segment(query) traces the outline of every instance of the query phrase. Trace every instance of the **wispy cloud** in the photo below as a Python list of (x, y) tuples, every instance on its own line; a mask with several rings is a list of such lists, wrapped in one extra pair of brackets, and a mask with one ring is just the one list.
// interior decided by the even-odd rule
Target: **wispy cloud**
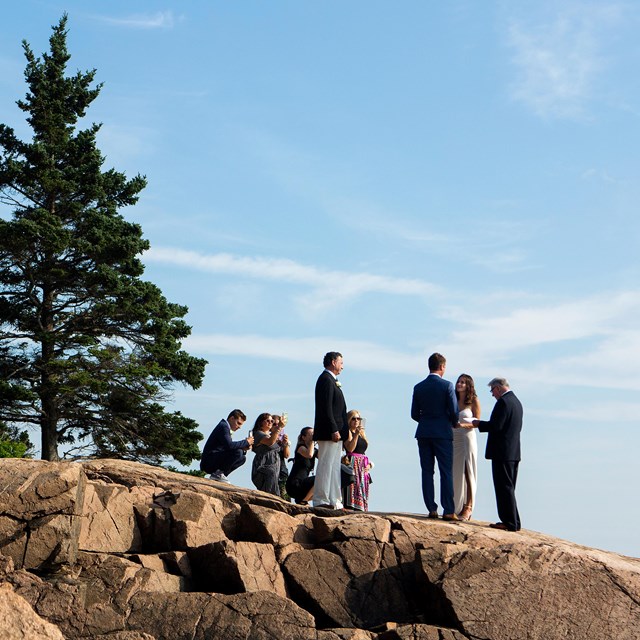
[(624, 185), (625, 181), (615, 178), (610, 175), (607, 170), (603, 169), (598, 169), (592, 168), (585, 171), (581, 174), (581, 178), (586, 181), (591, 180), (595, 180), (603, 182), (608, 184), (619, 185)]
[(598, 295), (557, 304), (524, 305), (509, 312), (492, 316), (479, 308), (476, 316), (469, 320), (459, 317), (461, 324), (452, 330), (450, 356), (465, 367), (488, 373), (490, 369), (517, 379), (533, 385), (560, 384), (569, 386), (640, 389), (640, 373), (636, 364), (640, 356), (640, 330), (634, 325), (640, 311), (640, 293), (634, 291)]
[(636, 421), (640, 420), (640, 403), (636, 402), (612, 402), (607, 400), (601, 401), (595, 400), (587, 406), (583, 403), (579, 404), (571, 404), (563, 408), (546, 409), (534, 408), (528, 409), (527, 414), (550, 418), (566, 420), (568, 424), (574, 424), (578, 415), (581, 422), (591, 422), (605, 424), (615, 419), (615, 416), (625, 416), (631, 421)]
[[(480, 317), (467, 319), (467, 328), (453, 333), (453, 339), (457, 344), (467, 347), (492, 343), (490, 336), (498, 336), (498, 349), (507, 353), (534, 345), (580, 340), (609, 334), (617, 323), (628, 314), (640, 312), (640, 295), (623, 295), (600, 297), (600, 296), (553, 305), (530, 306), (514, 310), (504, 315), (485, 318)], [(496, 346), (492, 345), (490, 349), (495, 352)]]
[(150, 14), (134, 14), (129, 16), (118, 18), (102, 16), (99, 19), (105, 23), (126, 28), (141, 29), (172, 29), (183, 18), (174, 16), (173, 11), (161, 11)]
[(636, 365), (640, 357), (640, 331), (633, 324), (640, 311), (640, 293), (633, 292), (607, 296), (598, 296), (552, 306), (524, 307), (507, 314), (483, 318), (482, 310), (478, 309), (477, 320), (467, 306), (451, 318), (451, 331), (440, 340), (440, 344), (405, 350), (367, 341), (344, 340), (339, 337), (277, 338), (259, 335), (204, 334), (191, 336), (186, 342), (187, 349), (203, 354), (233, 355), (312, 363), (317, 363), (319, 354), (332, 347), (342, 351), (354, 369), (418, 376), (424, 373), (427, 353), (440, 348), (447, 357), (451, 372), (467, 371), (481, 379), (497, 375), (506, 375), (519, 386), (542, 387), (547, 385), (572, 387), (640, 390), (640, 373)]
[(512, 87), (512, 97), (543, 117), (572, 118), (581, 118), (587, 115), (586, 103), (592, 96), (596, 77), (605, 69), (606, 59), (603, 52), (605, 29), (619, 22), (623, 9), (617, 4), (593, 4), (579, 3), (568, 8), (564, 7), (553, 19), (542, 24), (533, 25), (520, 21), (513, 21), (509, 27), (508, 41), (514, 52), (513, 60), (518, 72), (518, 76)]
[[(504, 220), (499, 234), (479, 222), (513, 208), (519, 204), (512, 200), (497, 200), (481, 205), (481, 211), (402, 210), (402, 207), (388, 207), (359, 194), (354, 186), (358, 181), (352, 169), (335, 163), (335, 159), (328, 163), (301, 151), (278, 137), (261, 131), (245, 130), (243, 134), (251, 151), (260, 162), (264, 170), (283, 188), (319, 208), (322, 213), (344, 227), (355, 230), (362, 235), (373, 236), (386, 242), (395, 241), (405, 248), (409, 245), (415, 250), (434, 255), (449, 255), (460, 247), (460, 232), (452, 232), (450, 220), (454, 217), (468, 225), (477, 250), (463, 258), (490, 270), (515, 271), (531, 268), (527, 263), (530, 256), (527, 250), (520, 247), (520, 242), (525, 238), (527, 248), (535, 231), (534, 222), (520, 223)], [(488, 254), (495, 256), (490, 262), (475, 256)], [(343, 176), (349, 176), (350, 180), (347, 184)], [(446, 224), (433, 222), (447, 220)], [(509, 233), (504, 232), (508, 225)]]
[(332, 308), (347, 299), (369, 293), (377, 293), (426, 297), (440, 291), (439, 287), (425, 281), (414, 279), (397, 278), (361, 272), (349, 272), (323, 269), (299, 263), (289, 259), (260, 257), (246, 257), (224, 253), (205, 255), (190, 251), (166, 247), (156, 247), (145, 253), (145, 260), (151, 262), (169, 264), (211, 273), (221, 273), (256, 279), (303, 285), (306, 289), (311, 288), (314, 292), (303, 295), (305, 304), (314, 306), (316, 311)]
[(424, 370), (426, 360), (424, 354), (409, 354), (367, 341), (344, 340), (336, 336), (329, 337), (291, 338), (278, 338), (256, 335), (207, 334), (190, 336), (185, 342), (187, 350), (205, 355), (210, 354), (256, 357), (294, 362), (317, 364), (322, 355), (329, 349), (336, 349), (344, 354), (349, 367), (360, 370), (393, 373), (406, 373), (415, 374)]

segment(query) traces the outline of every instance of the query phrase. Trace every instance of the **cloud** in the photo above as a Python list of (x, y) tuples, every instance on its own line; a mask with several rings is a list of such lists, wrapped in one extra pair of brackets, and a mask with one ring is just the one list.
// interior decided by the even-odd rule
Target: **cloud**
[[(477, 251), (463, 254), (463, 258), (490, 271), (511, 272), (531, 268), (527, 263), (529, 256), (528, 250), (514, 247), (524, 240), (528, 249), (535, 228), (531, 221), (524, 223), (503, 219), (499, 233), (486, 227), (484, 220), (517, 206), (519, 202), (511, 200), (496, 200), (484, 205), (482, 211), (458, 212), (431, 210), (427, 220), (423, 211), (419, 212), (420, 223), (416, 223), (414, 212), (384, 206), (365, 197), (350, 194), (356, 181), (353, 171), (333, 161), (325, 165), (273, 135), (253, 130), (244, 130), (243, 134), (249, 143), (251, 151), (273, 179), (285, 189), (315, 206), (319, 206), (323, 214), (342, 226), (387, 242), (394, 241), (401, 244), (404, 251), (409, 244), (412, 251), (421, 251), (433, 255), (449, 256), (460, 247), (460, 234), (450, 232), (450, 221), (453, 216), (468, 225)], [(433, 220), (447, 220), (440, 225), (445, 231), (439, 230)], [(344, 181), (344, 176), (349, 176), (348, 185)], [(488, 254), (493, 257), (489, 260), (483, 257)]]
[(424, 370), (425, 358), (423, 354), (409, 354), (367, 341), (344, 340), (338, 337), (281, 338), (253, 335), (204, 334), (190, 336), (185, 342), (185, 348), (189, 351), (205, 355), (210, 354), (254, 357), (303, 363), (318, 364), (320, 357), (330, 349), (335, 349), (343, 353), (348, 367), (358, 370), (405, 374), (416, 374)]
[[(635, 330), (619, 331), (594, 344), (574, 355), (555, 358), (552, 364), (552, 372), (547, 365), (546, 377), (552, 375), (554, 379), (561, 380), (567, 385), (607, 389), (624, 389), (640, 391), (640, 375), (637, 365), (640, 355), (640, 331)], [(637, 412), (630, 416), (636, 420)]]
[(640, 378), (637, 363), (640, 358), (640, 331), (633, 324), (640, 311), (640, 293), (632, 292), (606, 296), (598, 296), (557, 305), (528, 306), (506, 314), (470, 321), (469, 307), (461, 308), (451, 318), (451, 331), (435, 345), (404, 350), (368, 341), (343, 340), (340, 336), (297, 338), (284, 338), (255, 335), (204, 334), (191, 336), (185, 343), (188, 349), (203, 354), (233, 355), (310, 363), (317, 363), (318, 355), (331, 347), (340, 350), (354, 369), (417, 376), (424, 374), (427, 350), (440, 349), (448, 358), (448, 370), (454, 372), (467, 371), (479, 379), (488, 379), (495, 375), (505, 375), (520, 388), (564, 385), (568, 387), (625, 389), (640, 390)]
[(626, 185), (625, 181), (615, 178), (610, 175), (607, 170), (591, 168), (583, 172), (580, 177), (585, 181), (594, 180), (603, 182), (608, 184), (619, 185)]
[(302, 285), (306, 288), (312, 287), (313, 291), (305, 294), (301, 300), (307, 305), (313, 305), (315, 311), (327, 310), (347, 299), (369, 293), (378, 293), (427, 297), (439, 291), (439, 287), (421, 280), (397, 278), (366, 273), (352, 273), (343, 271), (329, 270), (301, 264), (289, 259), (261, 257), (245, 257), (224, 253), (205, 255), (190, 251), (167, 247), (157, 247), (149, 250), (145, 255), (145, 260), (151, 262), (169, 264), (211, 273), (223, 273), (242, 277)]
[[(430, 320), (439, 344), (407, 344), (406, 349), (363, 341), (344, 340), (339, 337), (280, 338), (258, 335), (194, 335), (187, 341), (189, 348), (199, 352), (309, 362), (313, 362), (329, 348), (336, 348), (349, 355), (350, 365), (357, 369), (402, 374), (419, 375), (423, 372), (427, 350), (441, 350), (447, 356), (451, 371), (469, 371), (480, 377), (505, 375), (520, 385), (549, 385), (561, 380), (567, 386), (640, 389), (640, 374), (636, 364), (640, 358), (640, 332), (634, 323), (640, 312), (640, 291), (609, 292), (555, 303), (544, 301), (532, 302), (531, 297), (520, 294), (473, 298), (442, 291), (426, 281), (323, 269), (280, 258), (246, 257), (223, 253), (208, 255), (162, 246), (145, 253), (145, 260), (213, 273), (225, 273), (252, 281), (266, 280), (299, 285), (306, 291), (300, 300), (315, 312), (326, 309), (342, 300), (370, 293), (425, 297), (437, 293), (440, 303)], [(451, 303), (463, 297), (465, 304)]]
[(111, 25), (137, 29), (172, 29), (181, 18), (176, 18), (172, 11), (163, 11), (152, 14), (135, 14), (121, 18), (116, 18), (101, 16), (100, 20)]
[(452, 310), (452, 322), (462, 324), (451, 331), (448, 357), (468, 369), (490, 375), (503, 374), (521, 384), (536, 385), (559, 384), (575, 387), (640, 389), (640, 372), (636, 364), (640, 358), (640, 330), (634, 325), (640, 311), (640, 292), (631, 291), (597, 295), (554, 305), (546, 304), (521, 306), (509, 312), (492, 315), (478, 305), (475, 316), (462, 309)]
[(535, 26), (516, 21), (511, 22), (508, 34), (508, 42), (514, 52), (513, 61), (519, 74), (512, 87), (512, 97), (526, 106), (541, 117), (582, 118), (586, 116), (586, 103), (591, 98), (596, 77), (605, 69), (606, 61), (602, 51), (604, 44), (604, 29), (619, 22), (622, 12), (620, 6), (614, 5), (581, 4), (565, 8), (550, 21)]
[[(487, 318), (478, 317), (467, 320), (468, 328), (453, 333), (453, 338), (456, 343), (465, 346), (491, 344), (499, 337), (497, 346), (501, 351), (510, 352), (523, 349), (533, 345), (579, 340), (608, 333), (607, 324), (624, 314), (627, 310), (638, 309), (640, 300), (628, 300), (625, 295), (605, 299), (598, 297), (564, 303), (554, 306), (549, 305), (516, 309), (506, 314)], [(496, 346), (492, 345), (490, 350), (495, 351)]]
[[(569, 424), (575, 425), (577, 415), (581, 422), (587, 422), (606, 423), (612, 420), (612, 417), (619, 413), (622, 405), (612, 403), (600, 404), (597, 403), (589, 406), (581, 405), (573, 405), (560, 409), (531, 408), (526, 412), (531, 416), (536, 416), (547, 419), (561, 420), (565, 421)], [(628, 411), (624, 409), (624, 414), (629, 416), (640, 415), (640, 404), (629, 404), (627, 405)]]

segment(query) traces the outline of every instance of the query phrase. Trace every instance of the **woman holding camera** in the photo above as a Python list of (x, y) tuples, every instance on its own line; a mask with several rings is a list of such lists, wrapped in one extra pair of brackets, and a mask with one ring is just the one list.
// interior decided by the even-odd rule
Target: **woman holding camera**
[(255, 455), (252, 467), (252, 480), (257, 489), (280, 497), (279, 478), (281, 463), (280, 451), (282, 443), (277, 439), (283, 427), (280, 423), (276, 428), (271, 414), (263, 413), (258, 416), (253, 429), (254, 442), (253, 451)]
[(354, 481), (343, 489), (343, 504), (345, 509), (351, 509), (361, 511), (368, 511), (369, 487), (371, 480), (370, 474), (373, 464), (366, 455), (367, 448), (369, 443), (365, 431), (363, 421), (359, 411), (351, 410), (347, 415), (347, 421), (349, 429), (348, 437), (344, 442), (344, 447), (348, 463), (353, 467)]

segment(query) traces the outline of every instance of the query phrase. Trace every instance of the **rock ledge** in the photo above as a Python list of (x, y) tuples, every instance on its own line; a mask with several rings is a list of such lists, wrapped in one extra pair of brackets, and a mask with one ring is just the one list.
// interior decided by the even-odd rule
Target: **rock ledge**
[(531, 532), (510, 533), (494, 530), (482, 523), (447, 523), (407, 514), (359, 514), (319, 511), (290, 504), (270, 495), (134, 463), (103, 459), (80, 463), (0, 459), (0, 610), (7, 640), (21, 639), (200, 640), (205, 638), (303, 640), (456, 640), (466, 638), (493, 640), (640, 639), (640, 561)]

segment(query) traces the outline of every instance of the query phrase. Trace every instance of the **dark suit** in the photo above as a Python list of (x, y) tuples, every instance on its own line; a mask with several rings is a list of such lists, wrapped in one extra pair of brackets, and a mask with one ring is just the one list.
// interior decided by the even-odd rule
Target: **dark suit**
[(454, 387), (452, 383), (443, 379), (439, 374), (431, 373), (428, 377), (414, 387), (411, 410), (411, 418), (419, 423), (415, 435), (418, 443), (422, 475), (422, 488), (425, 505), (430, 513), (438, 511), (435, 500), (434, 481), (435, 462), (437, 459), (440, 476), (440, 496), (444, 514), (454, 514), (453, 465), (453, 435), (452, 428), (458, 423), (458, 405)]
[(336, 379), (329, 371), (325, 370), (318, 378), (315, 389), (314, 441), (332, 440), (332, 433), (339, 432), (342, 441), (348, 436), (347, 413), (345, 399)]
[(497, 505), (497, 509), (500, 520), (509, 530), (517, 531), (521, 529), (521, 524), (515, 494), (519, 462), (521, 458), (520, 440), (523, 418), (523, 406), (513, 392), (509, 390), (497, 400), (490, 417), (489, 421), (479, 421), (478, 427), (480, 431), (488, 433), (485, 457), (492, 461), (492, 472)]
[(213, 430), (206, 442), (201, 459), (200, 468), (207, 473), (212, 474), (217, 472), (221, 472), (227, 476), (233, 471), (243, 465), (246, 459), (246, 451), (250, 445), (246, 439), (237, 441), (231, 440), (231, 430), (227, 420), (222, 419)]
[[(318, 378), (315, 389), (315, 403), (314, 440), (318, 442), (318, 460), (313, 500), (315, 506), (326, 505), (336, 507), (341, 500), (340, 460), (342, 451), (342, 440), (346, 439), (348, 432), (346, 404), (343, 394), (335, 377), (325, 369)], [(340, 433), (340, 439), (335, 443), (332, 438), (333, 433)]]

